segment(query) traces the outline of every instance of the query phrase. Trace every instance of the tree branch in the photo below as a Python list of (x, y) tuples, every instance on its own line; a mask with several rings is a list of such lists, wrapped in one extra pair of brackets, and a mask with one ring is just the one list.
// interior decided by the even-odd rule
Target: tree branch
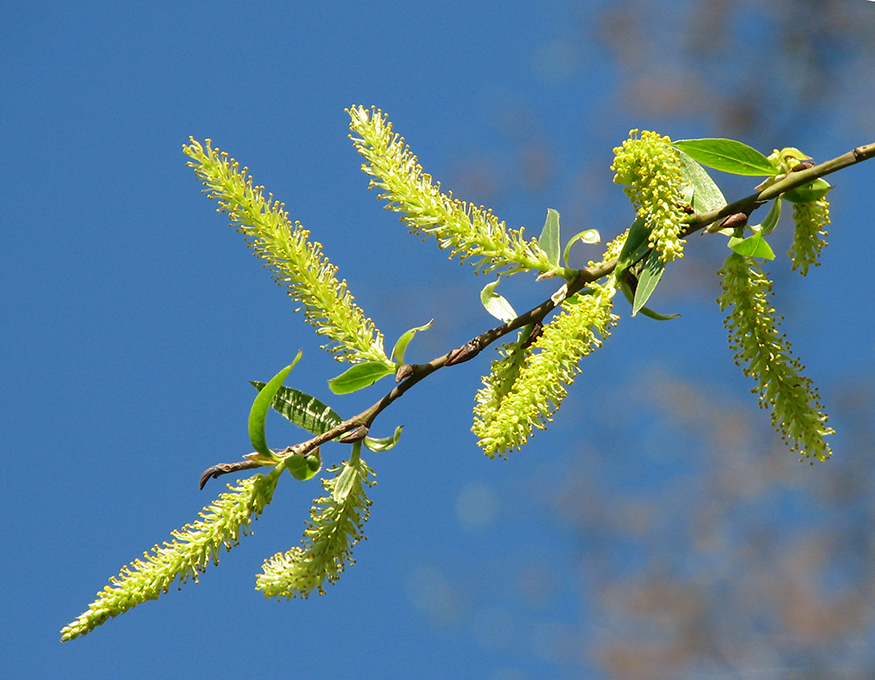
[[(363, 412), (344, 421), (327, 432), (276, 452), (281, 457), (308, 453), (324, 443), (336, 439), (361, 428), (354, 439), (361, 439), (381, 412), (413, 386), (441, 368), (466, 362), (479, 354), (483, 349), (502, 337), (529, 324), (539, 323), (556, 307), (569, 297), (594, 282), (612, 273), (618, 261), (614, 259), (578, 271), (574, 277), (564, 283), (550, 298), (511, 321), (482, 333), (461, 346), (424, 364), (402, 365), (396, 374), (397, 385), (385, 396)], [(761, 189), (720, 209), (691, 215), (679, 236), (686, 237), (719, 221), (742, 215), (746, 218), (760, 206), (786, 192), (875, 156), (875, 142), (856, 148), (834, 159), (809, 167), (803, 167), (769, 183)], [(211, 479), (226, 474), (260, 467), (257, 462), (246, 460), (240, 462), (217, 464), (205, 470), (200, 479), (200, 489)]]

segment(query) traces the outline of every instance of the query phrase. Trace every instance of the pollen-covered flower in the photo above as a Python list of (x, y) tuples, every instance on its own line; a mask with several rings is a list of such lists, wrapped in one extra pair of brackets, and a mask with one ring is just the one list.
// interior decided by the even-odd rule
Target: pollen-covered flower
[(772, 412), (772, 424), (803, 459), (813, 457), (823, 461), (831, 456), (831, 449), (823, 438), (834, 432), (827, 424), (827, 415), (823, 413), (818, 392), (809, 379), (800, 372), (805, 369), (792, 353), (790, 344), (778, 329), (781, 319), (770, 305), (771, 283), (754, 260), (734, 253), (727, 258), (721, 271), (723, 292), (718, 301), (722, 310), (732, 309), (724, 324), (729, 331), (730, 347), (734, 350), (736, 363), (744, 366), (744, 374), (755, 379), (757, 385), (751, 390), (759, 395), (760, 406), (770, 408)]
[(818, 200), (809, 202), (797, 202), (793, 204), (794, 210), (793, 216), (795, 223), (794, 241), (788, 253), (792, 260), (792, 270), (798, 269), (803, 276), (807, 275), (809, 266), (820, 266), (819, 257), (829, 233), (824, 229), (830, 222), (828, 200), (824, 197)]
[(660, 260), (667, 262), (683, 257), (683, 242), (679, 237), (687, 216), (683, 209), (684, 201), (681, 193), (684, 182), (682, 174), (680, 157), (676, 149), (672, 147), (670, 138), (654, 132), (633, 130), (621, 146), (614, 149), (615, 158), (611, 168), (615, 173), (614, 182), (625, 186), (624, 191), (630, 199), (639, 217), (644, 219), (650, 229), (649, 244), (659, 253)]

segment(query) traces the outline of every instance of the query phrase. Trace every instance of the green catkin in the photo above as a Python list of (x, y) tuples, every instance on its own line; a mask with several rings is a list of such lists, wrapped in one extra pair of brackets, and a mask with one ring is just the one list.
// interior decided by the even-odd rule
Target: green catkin
[(801, 275), (806, 276), (808, 272), (809, 266), (820, 266), (819, 257), (825, 245), (828, 233), (824, 228), (830, 224), (829, 211), (829, 203), (824, 197), (816, 201), (793, 204), (793, 214), (795, 225), (794, 240), (788, 254), (792, 261), (792, 270), (798, 269)]
[(372, 178), (369, 185), (381, 191), (380, 197), (388, 202), (386, 208), (400, 214), (412, 233), (428, 235), (436, 239), (440, 248), (450, 252), (450, 258), (457, 257), (463, 262), (470, 260), (481, 274), (501, 269), (506, 274), (528, 270), (551, 271), (554, 267), (535, 239), (525, 240), (523, 229), (510, 229), (489, 210), (466, 203), (441, 192), (439, 184), (433, 184), (431, 176), (424, 173), (415, 156), (406, 145), (404, 139), (392, 131), (392, 125), (382, 111), (357, 106), (349, 109), (351, 138), (356, 148), (366, 161), (361, 169)]
[(212, 149), (210, 139), (203, 145), (191, 138), (191, 144), (183, 147), (183, 151), (193, 160), (188, 163), (207, 188), (204, 192), (212, 199), (218, 199), (218, 211), (228, 213), (231, 225), (250, 239), (248, 244), (254, 251), (254, 255), (266, 261), (278, 285), (284, 286), (292, 299), (302, 303), (306, 320), (332, 342), (322, 347), (339, 359), (355, 363), (370, 361), (389, 363), (383, 348), (383, 336), (355, 303), (345, 281), (338, 281), (335, 275), (338, 269), (323, 255), (321, 244), (309, 240), (309, 232), (299, 223), (292, 223), (282, 203), (263, 196), (263, 188), (254, 186), (246, 168), (240, 168), (238, 163), (217, 149)]
[(685, 202), (682, 196), (683, 179), (679, 153), (671, 144), (670, 138), (653, 132), (634, 129), (630, 131), (630, 137), (614, 150), (615, 157), (611, 168), (615, 173), (614, 182), (623, 186), (639, 218), (644, 219), (650, 229), (649, 241), (651, 248), (658, 252), (660, 260), (667, 262), (683, 257), (683, 241), (679, 236), (687, 216), (683, 209)]
[(249, 526), (270, 502), (281, 470), (277, 469), (266, 475), (259, 474), (237, 482), (238, 486), (228, 485), (229, 492), (222, 494), (199, 514), (201, 519), (172, 532), (173, 540), (153, 548), (151, 552), (122, 569), (118, 576), (110, 578), (111, 584), (100, 591), (88, 610), (61, 630), (63, 642), (85, 634), (112, 618), (146, 601), (157, 599), (162, 593), (166, 593), (174, 582), (184, 583), (190, 578), (197, 581), (198, 575), (211, 563), (216, 565), (223, 545), (228, 551), (239, 542), (240, 537), (251, 532)]
[(570, 298), (561, 304), (561, 311), (543, 329), (541, 334), (532, 344), (510, 388), (503, 384), (498, 390), (496, 386), (507, 378), (500, 371), (483, 378), (484, 387), (477, 393), (474, 424), (472, 428), (484, 453), (491, 458), (497, 454), (505, 457), (510, 450), (521, 448), (536, 429), (544, 429), (560, 406), (576, 376), (580, 373), (579, 360), (599, 348), (618, 318), (610, 312), (615, 289), (609, 284), (591, 284), (588, 290)]
[(800, 373), (805, 369), (791, 351), (790, 343), (778, 330), (781, 318), (770, 305), (771, 283), (754, 260), (734, 253), (728, 257), (721, 270), (723, 293), (718, 301), (722, 310), (732, 308), (724, 323), (729, 332), (730, 346), (735, 353), (735, 362), (744, 368), (745, 375), (754, 379), (757, 385), (751, 391), (759, 395), (760, 407), (771, 409), (772, 423), (795, 452), (803, 458), (826, 460), (832, 452), (824, 437), (835, 432), (826, 424), (827, 420), (817, 391), (809, 379)]
[[(363, 538), (363, 524), (368, 520), (370, 503), (365, 494), (365, 488), (375, 484), (373, 471), (356, 454), (346, 465), (332, 468), (328, 471), (336, 473), (334, 477), (321, 480), (326, 494), (315, 500), (301, 546), (297, 546), (284, 553), (278, 553), (264, 562), (262, 574), (257, 577), (256, 589), (262, 591), (266, 598), (307, 598), (314, 589), (321, 595), (325, 593), (323, 582), (336, 583), (345, 567), (355, 563), (350, 554), (356, 543)], [(337, 492), (344, 468), (349, 466), (353, 479), (343, 495)]]

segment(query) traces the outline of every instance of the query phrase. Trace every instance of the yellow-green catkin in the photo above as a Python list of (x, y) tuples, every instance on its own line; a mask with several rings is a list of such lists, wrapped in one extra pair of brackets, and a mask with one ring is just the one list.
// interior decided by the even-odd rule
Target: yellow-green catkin
[(209, 139), (202, 145), (192, 138), (190, 145), (184, 145), (182, 151), (192, 159), (188, 164), (207, 187), (203, 192), (218, 202), (218, 211), (228, 213), (231, 225), (250, 239), (249, 244), (256, 256), (266, 261), (277, 284), (286, 288), (291, 299), (302, 303), (306, 320), (317, 329), (317, 333), (336, 343), (322, 346), (338, 359), (356, 363), (371, 361), (389, 363), (383, 348), (383, 336), (355, 303), (345, 281), (336, 279), (337, 268), (324, 256), (321, 244), (309, 239), (310, 233), (299, 222), (292, 223), (283, 204), (263, 195), (263, 187), (254, 186), (248, 171), (225, 153), (212, 147)]
[(661, 261), (668, 262), (683, 257), (683, 241), (679, 235), (685, 224), (684, 200), (681, 192), (684, 184), (679, 153), (671, 144), (670, 138), (654, 132), (632, 129), (629, 137), (621, 146), (614, 149), (615, 158), (611, 168), (616, 173), (613, 182), (624, 185), (624, 190), (635, 208), (638, 217), (645, 220), (650, 229), (649, 243), (659, 254)]
[(461, 201), (441, 191), (440, 183), (434, 184), (402, 137), (394, 133), (388, 117), (379, 109), (354, 106), (349, 110), (351, 138), (356, 148), (366, 161), (361, 169), (371, 177), (370, 186), (381, 190), (380, 198), (388, 202), (386, 208), (399, 213), (411, 232), (435, 237), (441, 249), (449, 250), (450, 256), (475, 264), (477, 272), (485, 274), (502, 268), (504, 274), (530, 270), (547, 272), (555, 268), (535, 238), (526, 240), (523, 229), (509, 229), (490, 210)]
[(485, 454), (491, 458), (497, 455), (506, 456), (510, 450), (521, 448), (536, 429), (545, 429), (567, 393), (567, 388), (580, 372), (579, 361), (601, 345), (618, 318), (611, 313), (612, 300), (615, 290), (610, 284), (591, 284), (589, 290), (563, 302), (560, 312), (543, 329), (540, 336), (534, 341), (510, 388), (503, 383), (497, 391), (495, 383), (508, 377), (498, 372), (482, 379), (485, 387), (478, 392), (473, 429)]
[(829, 211), (829, 204), (825, 197), (816, 201), (793, 203), (793, 214), (795, 225), (794, 240), (788, 254), (792, 261), (792, 270), (798, 269), (801, 275), (806, 276), (810, 266), (820, 266), (819, 257), (825, 245), (828, 233), (824, 228), (830, 224)]
[(831, 450), (824, 438), (835, 431), (827, 425), (827, 419), (817, 391), (809, 379), (800, 372), (805, 369), (792, 353), (790, 343), (778, 330), (781, 318), (770, 305), (771, 283), (756, 262), (752, 259), (734, 253), (728, 257), (721, 270), (723, 292), (718, 301), (722, 310), (732, 308), (724, 323), (729, 332), (730, 346), (734, 351), (736, 363), (744, 367), (744, 374), (755, 379), (756, 385), (751, 391), (758, 394), (760, 406), (771, 408), (773, 425), (793, 449), (803, 458), (825, 460), (831, 456)]
[[(314, 502), (301, 546), (297, 546), (284, 553), (278, 553), (264, 562), (262, 574), (258, 575), (256, 588), (268, 598), (308, 598), (313, 589), (324, 595), (324, 582), (335, 583), (346, 566), (353, 564), (352, 549), (358, 541), (364, 538), (363, 525), (368, 519), (371, 502), (366, 496), (365, 489), (376, 484), (373, 471), (355, 454), (347, 464), (330, 469), (334, 477), (321, 480), (325, 494)], [(345, 473), (352, 478), (344, 478)]]
[(144, 602), (156, 599), (176, 581), (182, 583), (191, 578), (197, 581), (198, 574), (204, 571), (209, 563), (217, 564), (222, 545), (228, 550), (239, 542), (240, 536), (251, 532), (249, 526), (253, 518), (258, 516), (270, 501), (280, 473), (278, 469), (266, 475), (259, 474), (237, 482), (238, 486), (228, 485), (229, 492), (223, 493), (199, 514), (201, 519), (172, 532), (173, 540), (160, 546), (156, 545), (151, 551), (122, 569), (118, 576), (110, 578), (111, 583), (97, 594), (97, 598), (82, 615), (61, 630), (63, 642), (83, 635), (110, 619)]

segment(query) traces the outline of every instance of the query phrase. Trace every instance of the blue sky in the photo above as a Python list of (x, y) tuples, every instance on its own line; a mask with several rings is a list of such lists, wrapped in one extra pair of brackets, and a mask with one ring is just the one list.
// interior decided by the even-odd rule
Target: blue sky
[[(637, 418), (625, 429), (604, 423), (625, 411), (614, 390), (642, 384), (663, 370), (710, 384), (755, 412), (748, 384), (732, 364), (714, 297), (722, 246), (694, 238), (675, 280), (654, 297), (654, 307), (684, 315), (668, 325), (624, 317), (613, 338), (590, 361), (553, 427), (508, 461), (485, 460), (469, 431), (472, 400), (489, 357), (442, 372), (418, 386), (377, 421), (376, 436), (406, 425), (399, 447), (368, 458), (378, 477), (367, 540), (356, 548), (357, 562), (325, 596), (277, 604), (252, 590), (263, 559), (298, 543), (315, 486), (284, 482), (251, 536), (201, 578), (105, 625), (82, 639), (60, 645), (58, 630), (85, 608), (110, 575), (188, 521), (222, 489), (223, 479), (198, 492), (197, 477), (210, 464), (232, 461), (250, 450), (245, 421), (254, 393), (247, 380), (266, 380), (303, 348), (305, 354), (289, 381), (350, 416), (382, 396), (382, 386), (340, 400), (325, 385), (342, 368), (320, 351), (314, 334), (204, 196), (180, 149), (190, 136), (213, 143), (240, 161), (319, 241), (362, 307), (392, 343), (405, 329), (436, 319), (408, 350), (413, 361), (426, 361), (492, 326), (477, 299), (485, 282), (406, 231), (375, 199), (348, 137), (346, 106), (374, 105), (386, 112), (425, 168), (460, 198), (491, 207), (509, 226), (540, 230), (548, 206), (561, 211), (565, 235), (594, 226), (610, 239), (631, 219), (621, 191), (610, 182), (611, 151), (632, 127), (655, 128), (675, 138), (732, 135), (704, 106), (680, 110), (628, 95), (653, 73), (640, 66), (632, 42), (619, 58), (606, 47), (603, 2), (156, 3), (29, 3), (0, 9), (0, 188), (4, 203), (1, 257), (3, 505), (7, 522), (2, 568), (5, 666), (13, 677), (363, 677), (474, 678), (601, 677), (585, 643), (573, 654), (556, 640), (583, 640), (605, 625), (591, 602), (568, 585), (581, 539), (550, 517), (554, 493), (577, 451), (622, 449), (607, 483), (620, 493), (673, 478), (679, 464), (658, 451), (697, 446), (671, 429), (650, 429), (651, 456), (635, 456)], [(774, 274), (787, 330), (829, 406), (844, 384), (869, 382), (875, 366), (868, 249), (857, 242), (873, 214), (872, 166), (842, 173), (824, 265), (802, 281), (785, 266)], [(744, 140), (764, 150), (794, 144), (822, 161), (871, 140), (873, 107), (841, 107), (827, 96), (806, 118), (782, 94), (787, 82), (777, 75), (769, 113), (776, 126)], [(693, 72), (714, 90), (737, 88), (733, 71), (750, 67), (742, 54)], [(528, 280), (506, 288), (518, 310), (534, 306), (553, 290)], [(294, 444), (297, 435), (277, 417), (268, 422), (270, 443)], [(851, 457), (856, 447), (841, 434), (842, 408), (831, 408), (838, 452)], [(781, 461), (790, 476), (810, 473), (786, 451)], [(765, 20), (751, 27), (767, 43), (771, 24)], [(670, 53), (656, 75), (674, 72)]]

